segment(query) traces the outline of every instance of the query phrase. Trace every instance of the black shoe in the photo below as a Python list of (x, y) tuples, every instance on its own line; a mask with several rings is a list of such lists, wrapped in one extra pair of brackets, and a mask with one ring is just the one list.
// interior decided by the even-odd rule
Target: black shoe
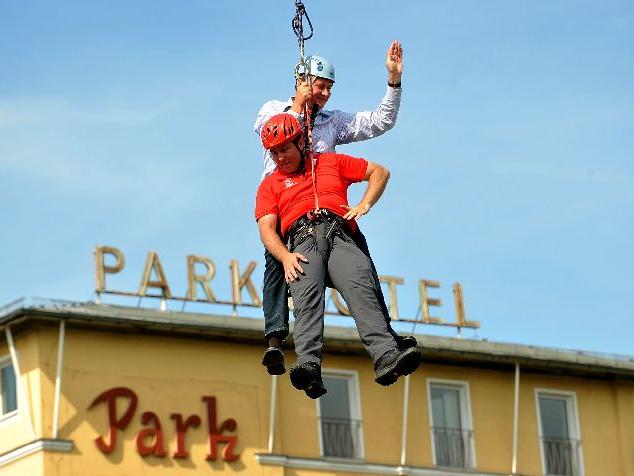
[(417, 342), (416, 338), (413, 336), (398, 336), (396, 339), (397, 346), (399, 350), (400, 352), (409, 348), (416, 347), (418, 343)]
[(266, 367), (269, 374), (272, 375), (283, 375), (286, 371), (284, 363), (284, 355), (281, 347), (277, 346), (272, 346), (267, 348), (263, 356), (262, 360), (262, 364)]
[(314, 362), (306, 362), (301, 364), (295, 364), (290, 371), (290, 379), (293, 386), (300, 390), (304, 390), (307, 396), (312, 399), (316, 399), (327, 393), (327, 391), (323, 384), (320, 366)]
[(388, 386), (396, 382), (399, 376), (408, 375), (414, 372), (419, 366), (421, 358), (421, 351), (414, 346), (402, 351), (391, 351), (382, 356), (377, 363), (375, 370), (375, 381), (381, 385)]

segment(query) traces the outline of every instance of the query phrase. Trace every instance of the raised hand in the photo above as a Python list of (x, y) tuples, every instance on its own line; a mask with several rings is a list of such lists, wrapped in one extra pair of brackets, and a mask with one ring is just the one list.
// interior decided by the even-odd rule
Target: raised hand
[(387, 50), (386, 65), (389, 75), (388, 82), (393, 83), (400, 83), (403, 69), (403, 51), (401, 43), (397, 41), (393, 41)]

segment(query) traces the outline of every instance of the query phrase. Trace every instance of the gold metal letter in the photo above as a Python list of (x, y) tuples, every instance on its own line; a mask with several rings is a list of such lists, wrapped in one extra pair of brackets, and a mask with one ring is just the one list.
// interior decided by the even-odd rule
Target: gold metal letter
[(349, 310), (345, 304), (341, 299), (339, 294), (336, 289), (332, 288), (331, 291), (331, 298), (334, 305), (338, 312), (343, 315), (348, 316), (352, 316)]
[[(188, 290), (186, 298), (192, 300), (197, 300), (196, 283), (200, 283), (205, 293), (207, 300), (212, 303), (217, 301), (215, 295), (209, 285), (209, 282), (214, 278), (216, 270), (214, 263), (209, 258), (192, 255), (187, 255), (188, 271)], [(207, 270), (206, 274), (197, 276), (195, 267), (197, 263), (204, 265)]]
[(381, 282), (387, 283), (388, 287), (389, 301), (389, 307), (390, 315), (393, 320), (397, 320), (399, 317), (397, 299), (397, 294), (396, 285), (400, 285), (404, 283), (404, 279), (400, 277), (382, 275), (378, 277)]
[[(171, 293), (161, 264), (157, 252), (149, 252), (147, 258), (145, 267), (141, 282), (141, 284), (138, 295), (145, 296), (148, 287), (157, 288), (161, 290), (162, 297), (167, 298), (171, 298)], [(150, 281), (152, 269), (154, 270), (158, 279), (155, 281)]]
[(254, 261), (250, 262), (242, 276), (240, 276), (239, 265), (238, 260), (231, 260), (230, 268), (231, 272), (232, 300), (233, 304), (238, 305), (242, 305), (242, 296), (241, 294), (242, 288), (246, 286), (248, 292), (251, 298), (252, 304), (256, 306), (261, 306), (262, 302), (257, 292), (257, 290), (251, 279), (251, 274), (258, 264)]
[(456, 313), (457, 325), (460, 327), (467, 327), (478, 328), (480, 325), (479, 321), (467, 321), (465, 315), (463, 294), (462, 285), (459, 283), (455, 283), (453, 286), (454, 298)]
[[(100, 292), (106, 290), (105, 279), (105, 273), (116, 273), (122, 270), (125, 265), (125, 261), (123, 253), (118, 249), (114, 247), (102, 246), (96, 246), (94, 251), (95, 259), (96, 288), (96, 292)], [(105, 264), (105, 254), (115, 255), (116, 263), (114, 266), (109, 266)]]
[(423, 316), (423, 322), (430, 324), (440, 324), (444, 323), (443, 319), (430, 316), (429, 306), (442, 306), (442, 299), (430, 298), (429, 299), (427, 289), (430, 287), (437, 288), (441, 287), (439, 281), (425, 280), (423, 279), (419, 281), (420, 302)]

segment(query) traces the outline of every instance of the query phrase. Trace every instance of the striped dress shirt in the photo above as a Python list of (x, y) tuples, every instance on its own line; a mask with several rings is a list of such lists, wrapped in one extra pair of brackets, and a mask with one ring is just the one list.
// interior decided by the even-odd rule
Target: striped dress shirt
[[(388, 86), (386, 94), (377, 108), (371, 111), (365, 111), (354, 113), (350, 113), (337, 110), (322, 110), (317, 114), (313, 130), (313, 152), (317, 153), (328, 152), (334, 152), (337, 145), (360, 141), (376, 137), (391, 129), (395, 125), (400, 105), (402, 89)], [(254, 127), (255, 132), (259, 136), (263, 125), (270, 117), (285, 112), (289, 112), (297, 117), (297, 114), (290, 110), (292, 103), (292, 98), (285, 102), (273, 100), (264, 104), (258, 114)], [(264, 170), (262, 176), (262, 180), (277, 168), (268, 150), (264, 150)]]

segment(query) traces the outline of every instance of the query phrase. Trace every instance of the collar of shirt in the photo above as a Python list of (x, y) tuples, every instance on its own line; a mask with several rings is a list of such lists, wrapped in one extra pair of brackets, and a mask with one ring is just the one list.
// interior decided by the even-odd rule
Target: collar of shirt
[[(290, 179), (298, 177), (302, 178), (305, 181), (310, 174), (312, 169), (313, 161), (306, 161), (296, 172), (289, 174), (285, 173), (277, 167), (271, 175), (277, 182), (282, 182), (290, 178)], [(315, 163), (321, 154), (314, 154)]]
[(289, 179), (298, 178), (305, 178), (307, 172), (303, 166), (301, 169), (294, 173), (290, 174), (286, 174), (278, 169), (272, 174), (276, 181), (279, 182), (285, 181)]
[[(330, 117), (333, 113), (332, 111), (322, 109), (322, 110), (318, 111), (318, 113), (316, 117), (315, 122), (322, 122)], [(292, 106), (294, 97), (292, 97), (288, 99), (286, 107), (284, 108), (284, 112), (289, 112)], [(303, 113), (298, 116), (303, 117)]]

